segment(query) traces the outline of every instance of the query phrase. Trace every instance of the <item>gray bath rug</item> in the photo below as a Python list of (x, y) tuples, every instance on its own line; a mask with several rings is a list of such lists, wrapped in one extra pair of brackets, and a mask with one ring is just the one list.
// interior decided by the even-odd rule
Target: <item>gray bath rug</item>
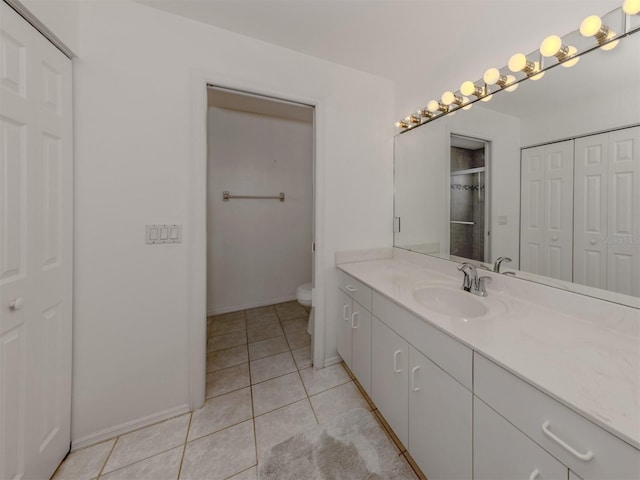
[(264, 461), (259, 464), (259, 480), (416, 480), (416, 476), (406, 462), (400, 457), (392, 443), (376, 421), (372, 413), (364, 409), (353, 409), (337, 417), (329, 424), (317, 426), (307, 431), (300, 433), (273, 447), (265, 456)]

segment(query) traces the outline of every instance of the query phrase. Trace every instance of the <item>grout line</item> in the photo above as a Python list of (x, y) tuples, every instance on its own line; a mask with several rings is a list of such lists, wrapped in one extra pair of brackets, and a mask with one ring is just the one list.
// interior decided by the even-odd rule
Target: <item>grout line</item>
[(191, 412), (191, 413), (186, 433), (185, 438), (183, 445), (183, 449), (180, 461), (180, 463), (178, 471), (177, 480), (179, 480), (181, 473), (184, 461), (184, 459), (186, 452), (186, 447), (188, 442), (188, 438), (192, 421), (193, 419), (193, 412)]
[(115, 441), (100, 470), (96, 478), (99, 479), (101, 476), (105, 468), (107, 463), (111, 456), (121, 436), (117, 436), (119, 437), (116, 437)]
[(229, 480), (236, 476), (236, 475), (240, 475), (242, 473), (246, 472), (255, 467), (257, 471), (257, 463), (253, 465), (239, 472), (235, 473), (228, 477), (224, 477), (226, 478), (223, 480)]
[[(257, 440), (257, 432), (255, 418), (254, 398), (253, 393), (253, 389), (251, 369), (251, 361), (249, 357), (248, 367), (249, 371), (249, 385), (250, 393), (251, 411), (253, 431), (254, 445), (254, 449), (256, 472), (257, 476), (258, 453)], [(246, 316), (246, 310), (245, 312), (245, 318)]]

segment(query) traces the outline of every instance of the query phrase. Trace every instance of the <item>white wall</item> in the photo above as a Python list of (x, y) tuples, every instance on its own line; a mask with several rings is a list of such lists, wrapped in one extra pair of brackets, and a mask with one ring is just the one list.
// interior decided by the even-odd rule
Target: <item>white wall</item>
[[(208, 291), (208, 314), (222, 313), (295, 299), (297, 286), (311, 281), (313, 201), (313, 125), (310, 123), (213, 107), (208, 112)], [(222, 191), (238, 195), (278, 195), (280, 191), (285, 193), (285, 201), (240, 199), (223, 202)]]
[(188, 221), (190, 133), (190, 68), (202, 69), (225, 80), (291, 96), (317, 99), (325, 120), (317, 128), (317, 159), (321, 174), (317, 180), (326, 194), (318, 206), (323, 233), (317, 240), (318, 269), (325, 277), (325, 310), (327, 314), (325, 358), (336, 356), (334, 315), (337, 310), (337, 276), (334, 265), (334, 251), (392, 245), (392, 154), (393, 84), (389, 81), (132, 3), (92, 1), (80, 3), (80, 58), (75, 62), (76, 224), (73, 438), (76, 445), (103, 437), (121, 427), (158, 418), (186, 408), (188, 401), (188, 244), (145, 246), (144, 224), (172, 222), (184, 225), (185, 242), (191, 233)]
[(77, 54), (79, 51), (78, 24), (79, 0), (19, 0), (23, 5), (50, 30), (72, 51)]
[[(396, 170), (396, 212), (402, 216), (402, 226), (404, 233), (397, 237), (396, 245), (406, 245), (435, 242), (440, 242), (440, 252), (449, 254), (449, 233), (448, 214), (450, 177), (447, 163), (449, 159), (450, 135), (453, 133), (489, 141), (491, 145), (489, 161), (491, 202), (490, 215), (492, 221), (490, 238), (492, 262), (499, 256), (509, 256), (513, 261), (508, 267), (517, 268), (519, 255), (519, 238), (520, 142), (520, 122), (518, 118), (494, 112), (476, 104), (469, 110), (446, 116), (414, 130), (396, 137), (396, 156), (408, 156), (399, 163), (400, 170)], [(498, 216), (507, 216), (507, 223), (503, 225), (498, 224)], [(398, 190), (411, 192), (405, 196), (398, 196)], [(407, 163), (412, 163), (412, 169), (406, 169)]]

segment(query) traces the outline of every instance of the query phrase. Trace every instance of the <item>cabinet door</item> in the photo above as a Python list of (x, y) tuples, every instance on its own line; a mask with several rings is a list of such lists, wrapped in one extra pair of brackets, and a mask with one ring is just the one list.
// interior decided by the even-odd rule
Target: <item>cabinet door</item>
[(562, 464), (494, 411), (481, 400), (476, 397), (474, 401), (474, 480), (566, 480), (568, 475), (568, 468)]
[(373, 316), (372, 325), (372, 399), (399, 439), (406, 446), (408, 442), (408, 346), (407, 342), (379, 320)]
[(353, 300), (352, 327), (352, 371), (366, 392), (371, 395), (371, 330), (372, 326), (371, 313), (358, 303)]
[(472, 478), (472, 393), (414, 348), (409, 346), (410, 387), (409, 394), (409, 439), (408, 450), (420, 468), (429, 480), (439, 480), (443, 479), (460, 480)]
[(338, 353), (349, 368), (352, 368), (352, 329), (351, 325), (352, 307), (352, 299), (345, 293), (339, 289), (338, 294), (337, 330), (337, 345)]

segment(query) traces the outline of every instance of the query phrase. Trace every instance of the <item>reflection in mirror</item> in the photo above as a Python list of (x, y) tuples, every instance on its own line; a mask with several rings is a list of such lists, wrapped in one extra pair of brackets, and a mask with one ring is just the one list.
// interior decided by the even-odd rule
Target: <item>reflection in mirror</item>
[[(540, 81), (522, 81), (515, 93), (497, 92), (489, 103), (476, 102), (470, 110), (443, 116), (397, 136), (395, 142), (395, 215), (400, 226), (394, 237), (394, 246), (453, 260), (472, 259), (491, 265), (499, 257), (508, 257), (513, 260), (501, 270), (523, 278), (638, 307), (640, 303), (640, 110), (640, 34), (636, 32), (622, 38), (616, 48), (607, 52), (597, 48), (581, 56), (573, 68), (550, 68)], [(460, 155), (464, 149), (482, 151), (487, 162), (481, 167), (468, 160), (461, 164)]]

